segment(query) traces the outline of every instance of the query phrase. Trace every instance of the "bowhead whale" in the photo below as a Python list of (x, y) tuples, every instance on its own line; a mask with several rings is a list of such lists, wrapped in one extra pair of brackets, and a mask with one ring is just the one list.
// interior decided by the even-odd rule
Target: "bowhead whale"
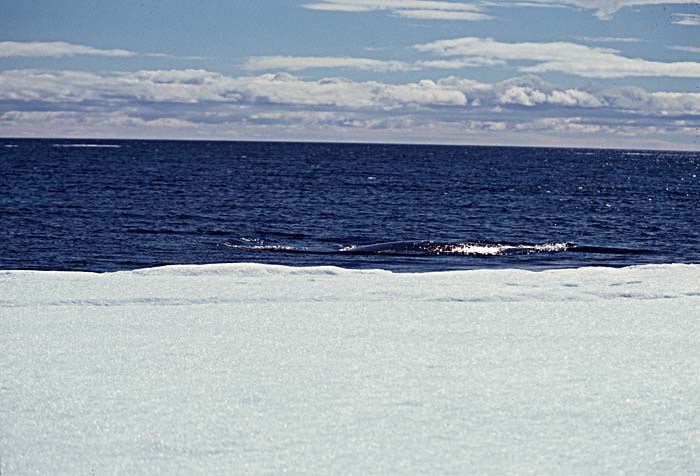
[(436, 247), (441, 246), (433, 241), (395, 241), (391, 242), (385, 242), (367, 245), (355, 246), (349, 246), (339, 250), (344, 253), (351, 254), (399, 253), (414, 252), (434, 252)]

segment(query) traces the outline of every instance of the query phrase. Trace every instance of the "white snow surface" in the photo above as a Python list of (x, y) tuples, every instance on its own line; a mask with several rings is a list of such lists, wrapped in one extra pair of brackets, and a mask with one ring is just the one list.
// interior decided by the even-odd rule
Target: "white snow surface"
[(487, 270), (416, 274), (243, 264), (176, 266), (107, 274), (15, 271), (0, 272), (0, 467), (2, 475), (412, 475), (700, 475), (700, 265), (673, 265), (543, 271)]

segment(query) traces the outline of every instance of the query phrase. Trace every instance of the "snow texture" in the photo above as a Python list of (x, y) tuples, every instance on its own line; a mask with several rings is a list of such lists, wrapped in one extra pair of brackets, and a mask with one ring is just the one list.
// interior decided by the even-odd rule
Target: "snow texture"
[(492, 270), (415, 274), (242, 264), (168, 267), (107, 274), (14, 271), (0, 272), (0, 454), (2, 475), (157, 475), (308, 474), (377, 475), (382, 474), (529, 475), (699, 475), (700, 463), (700, 264), (544, 271)]

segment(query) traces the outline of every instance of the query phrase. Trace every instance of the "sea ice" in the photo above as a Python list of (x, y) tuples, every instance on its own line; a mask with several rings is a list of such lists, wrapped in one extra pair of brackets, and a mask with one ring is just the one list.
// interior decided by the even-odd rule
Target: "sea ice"
[(0, 272), (0, 462), (2, 475), (192, 475), (270, 474), (639, 475), (700, 475), (700, 265), (676, 265), (544, 271), (492, 270), (415, 274), (241, 264), (196, 266), (176, 266), (107, 274), (14, 271)]

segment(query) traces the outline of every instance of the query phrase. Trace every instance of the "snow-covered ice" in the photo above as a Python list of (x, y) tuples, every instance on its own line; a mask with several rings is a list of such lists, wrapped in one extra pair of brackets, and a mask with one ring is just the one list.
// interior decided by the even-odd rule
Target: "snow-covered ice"
[(492, 270), (416, 274), (239, 264), (196, 266), (177, 266), (108, 274), (14, 271), (0, 272), (0, 462), (2, 475), (167, 475), (302, 474), (325, 475), (425, 474), (486, 475), (699, 475), (700, 469), (700, 265), (676, 265), (544, 271)]

